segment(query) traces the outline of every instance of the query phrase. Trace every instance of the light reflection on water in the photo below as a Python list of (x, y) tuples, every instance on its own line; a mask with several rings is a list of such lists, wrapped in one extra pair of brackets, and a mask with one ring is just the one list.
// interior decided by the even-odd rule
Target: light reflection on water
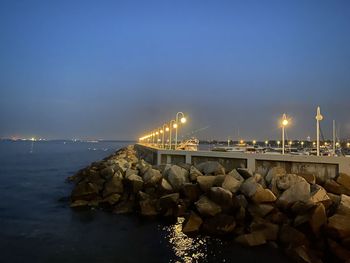
[(201, 262), (205, 261), (206, 257), (206, 245), (207, 241), (205, 237), (192, 237), (194, 238), (189, 237), (182, 232), (182, 224), (184, 221), (184, 217), (179, 217), (176, 223), (170, 226), (163, 226), (162, 229), (166, 234), (166, 237), (171, 246), (171, 248), (178, 259), (179, 260), (173, 260), (170, 262), (197, 262), (201, 261)]

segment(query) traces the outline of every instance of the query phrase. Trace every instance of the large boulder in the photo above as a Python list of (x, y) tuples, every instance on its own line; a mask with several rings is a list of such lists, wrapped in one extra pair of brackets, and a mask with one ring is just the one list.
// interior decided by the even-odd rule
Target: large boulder
[(109, 167), (107, 167), (103, 169), (102, 169), (100, 173), (103, 178), (107, 179), (111, 178), (114, 174), (115, 171), (114, 170), (110, 165)]
[(180, 166), (174, 165), (168, 170), (167, 174), (167, 178), (169, 182), (175, 191), (177, 191), (181, 189), (183, 185), (184, 184), (189, 182), (188, 175), (188, 171)]
[(253, 232), (248, 234), (244, 234), (239, 236), (234, 241), (245, 246), (249, 246), (250, 247), (262, 245), (266, 243), (266, 240), (262, 232), (258, 231), (257, 232)]
[(300, 182), (299, 182), (292, 185), (286, 190), (284, 191), (277, 201), (278, 205), (282, 206), (282, 207), (286, 208), (290, 206), (294, 203), (298, 201), (307, 202), (310, 198), (310, 184), (308, 184), (305, 180)]
[(200, 214), (204, 216), (214, 216), (219, 213), (221, 212), (221, 207), (211, 200), (205, 196), (202, 196), (195, 204), (196, 207)]
[(159, 170), (153, 169), (154, 168), (149, 168), (143, 175), (143, 179), (145, 184), (150, 186), (154, 186), (158, 184), (162, 178), (162, 176)]
[(194, 182), (194, 180), (195, 182), (198, 176), (202, 176), (203, 175), (195, 166), (191, 166), (190, 168), (189, 175), (190, 180)]
[(221, 187), (211, 187), (209, 194), (211, 200), (212, 200), (223, 208), (228, 208), (232, 206), (232, 193), (229, 191)]
[(140, 199), (139, 203), (141, 215), (146, 216), (155, 216), (158, 214), (157, 205), (157, 200), (153, 198), (149, 195), (145, 193), (141, 192), (139, 192), (139, 199)]
[(340, 173), (336, 181), (337, 181), (337, 183), (343, 186), (348, 190), (350, 191), (350, 175), (344, 173)]
[(320, 232), (320, 228), (327, 223), (327, 217), (325, 208), (323, 204), (321, 203), (319, 203), (313, 210), (311, 214), (311, 219), (310, 217), (309, 223), (314, 234), (318, 235)]
[(108, 180), (105, 184), (103, 192), (103, 197), (107, 197), (108, 195), (115, 194), (115, 193), (119, 194), (123, 193), (123, 189), (124, 189), (122, 180), (123, 179), (118, 176), (114, 175), (113, 177)]
[(132, 174), (127, 177), (127, 180), (129, 183), (133, 192), (133, 193), (137, 193), (143, 189), (143, 185), (144, 183), (141, 177), (135, 174)]
[(307, 181), (303, 178), (295, 174), (284, 174), (286, 175), (279, 176), (276, 181), (277, 187), (281, 190), (286, 190), (292, 186), (293, 185), (300, 182), (305, 182)]
[(164, 209), (173, 208), (178, 204), (179, 200), (179, 193), (173, 193), (171, 194), (165, 195), (160, 198), (159, 201), (160, 206)]
[(182, 226), (182, 231), (186, 234), (197, 232), (198, 232), (203, 222), (203, 220), (195, 213), (191, 211), (190, 215), (187, 217)]
[(168, 181), (165, 179), (163, 177), (159, 186), (162, 192), (166, 193), (170, 193), (173, 192), (173, 188), (172, 187)]
[(235, 218), (232, 216), (227, 215), (223, 214), (219, 214), (215, 216), (208, 218), (204, 221), (203, 228), (207, 233), (215, 235), (225, 235), (230, 233), (234, 230), (236, 225)]
[(338, 214), (344, 215), (349, 217), (349, 225), (350, 223), (350, 196), (344, 195), (343, 193), (340, 198), (340, 202), (338, 206), (337, 213)]
[[(240, 177), (236, 177), (230, 173), (226, 175), (225, 176), (224, 180), (222, 184), (222, 188), (223, 188), (233, 193), (236, 193), (239, 189), (244, 180), (239, 174), (238, 176)], [(238, 178), (240, 179), (237, 179)]]
[(286, 170), (282, 167), (277, 166), (275, 167), (270, 168), (265, 178), (266, 182), (269, 184), (270, 184), (273, 178), (285, 175), (286, 174)]
[(327, 180), (324, 185), (324, 187), (326, 190), (328, 192), (339, 195), (343, 194), (350, 195), (350, 190), (345, 187), (342, 185), (333, 180)]
[(71, 196), (72, 200), (90, 200), (95, 198), (98, 196), (99, 190), (98, 186), (89, 182), (81, 182), (77, 184), (73, 190)]
[(323, 206), (324, 204), (326, 208), (330, 206), (332, 203), (332, 201), (324, 188), (318, 185), (314, 185), (311, 189), (311, 194), (310, 201), (316, 203), (323, 203)]
[(189, 183), (185, 183), (182, 188), (182, 193), (185, 197), (189, 199), (190, 202), (194, 202), (197, 201), (200, 195), (200, 191), (201, 192), (198, 185), (196, 184)]
[(253, 176), (253, 174), (246, 168), (237, 168), (236, 171), (245, 179), (247, 179)]
[(273, 206), (269, 204), (249, 204), (248, 207), (248, 211), (252, 216), (253, 217), (264, 217), (274, 210), (274, 206)]
[(350, 237), (350, 219), (348, 215), (335, 214), (329, 218), (328, 219), (328, 223), (327, 227), (331, 235), (335, 236), (336, 237), (345, 238)]
[(196, 168), (202, 173), (206, 175), (214, 175), (225, 174), (225, 170), (223, 166), (218, 162), (214, 161), (207, 161), (197, 165)]
[(248, 178), (250, 179), (245, 180), (243, 184), (241, 185), (240, 190), (246, 197), (248, 197), (257, 203), (272, 202), (276, 200), (276, 196), (268, 189), (264, 189), (260, 184), (256, 182), (256, 178), (252, 177)]
[(199, 185), (201, 190), (205, 192), (209, 191), (210, 189), (214, 184), (214, 183), (216, 176), (198, 176), (197, 179), (197, 181)]

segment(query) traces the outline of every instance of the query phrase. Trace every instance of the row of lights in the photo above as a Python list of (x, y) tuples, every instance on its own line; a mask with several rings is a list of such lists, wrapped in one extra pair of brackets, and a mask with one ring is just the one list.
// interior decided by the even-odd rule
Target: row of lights
[(187, 120), (183, 112), (179, 112), (176, 114), (176, 118), (172, 120), (168, 123), (163, 124), (162, 127), (160, 127), (156, 129), (144, 136), (140, 138), (139, 137), (139, 142), (144, 143), (152, 144), (155, 145), (160, 146), (165, 149), (165, 133), (169, 132), (169, 136), (167, 142), (169, 142), (167, 146), (168, 146), (169, 149), (172, 149), (172, 129), (175, 129), (174, 150), (175, 149), (177, 148), (178, 136), (178, 129), (180, 125), (186, 123)]

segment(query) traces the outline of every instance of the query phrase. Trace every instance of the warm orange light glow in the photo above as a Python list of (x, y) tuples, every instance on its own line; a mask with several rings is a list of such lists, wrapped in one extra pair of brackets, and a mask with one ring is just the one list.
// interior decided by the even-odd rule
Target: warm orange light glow
[(177, 128), (177, 124), (175, 124), (177, 123), (173, 124), (173, 128)]
[(169, 132), (169, 127), (166, 127), (165, 131), (168, 132)]
[(180, 123), (186, 123), (186, 121), (187, 121), (185, 117), (182, 117), (180, 121), (182, 122)]

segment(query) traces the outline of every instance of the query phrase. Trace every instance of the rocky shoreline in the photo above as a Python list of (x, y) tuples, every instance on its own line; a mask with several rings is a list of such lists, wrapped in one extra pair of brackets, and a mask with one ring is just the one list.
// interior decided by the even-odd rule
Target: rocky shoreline
[(334, 180), (319, 182), (314, 175), (303, 175), (289, 174), (281, 167), (271, 168), (265, 177), (242, 168), (226, 171), (219, 162), (210, 161), (194, 166), (190, 164), (166, 165), (153, 166), (138, 158), (137, 154), (132, 145), (120, 150), (101, 161), (95, 162), (67, 179), (75, 184), (71, 197), (71, 208), (82, 209), (97, 207), (119, 214), (128, 213), (136, 213), (148, 217), (185, 218), (182, 230), (185, 234), (192, 235), (203, 233), (218, 236), (232, 237), (237, 243), (248, 246), (256, 246), (267, 244), (282, 249), (297, 262), (350, 262), (350, 176), (342, 173)]

